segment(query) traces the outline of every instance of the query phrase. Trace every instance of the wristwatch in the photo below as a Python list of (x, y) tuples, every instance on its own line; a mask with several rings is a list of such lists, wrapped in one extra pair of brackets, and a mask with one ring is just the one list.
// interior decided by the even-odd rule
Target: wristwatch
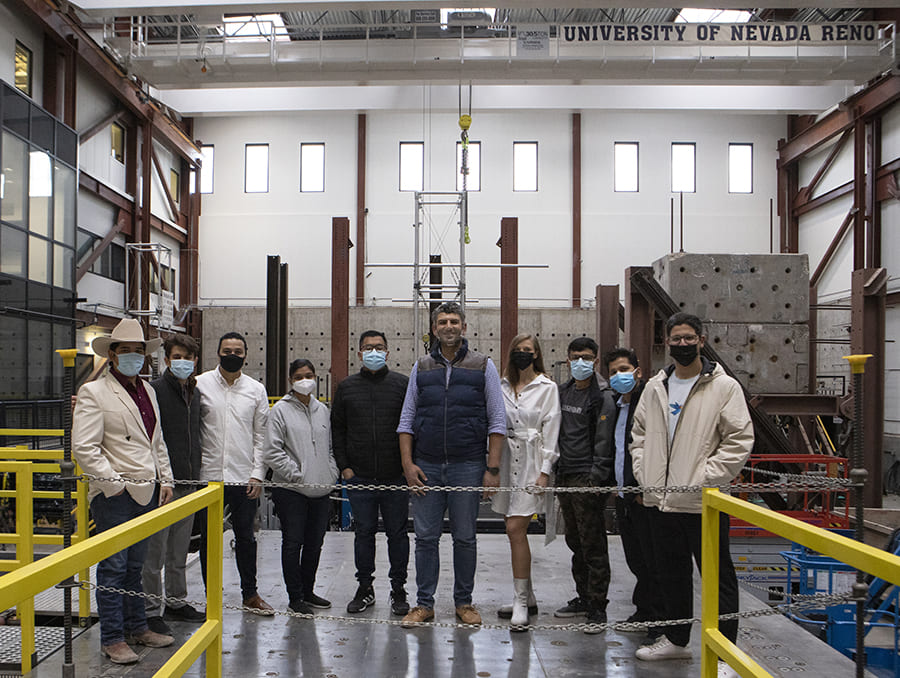
[(487, 466), (489, 467), (486, 467), (487, 472), (494, 476), (495, 476), (499, 475), (500, 469), (499, 467), (493, 467)]

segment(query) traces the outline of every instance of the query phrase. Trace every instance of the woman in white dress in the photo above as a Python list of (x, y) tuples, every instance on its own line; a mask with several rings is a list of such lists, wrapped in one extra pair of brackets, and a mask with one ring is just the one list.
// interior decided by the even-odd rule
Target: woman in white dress
[(527, 535), (528, 526), (534, 514), (543, 512), (550, 495), (538, 489), (548, 486), (552, 469), (559, 456), (557, 445), (561, 417), (557, 385), (546, 375), (539, 342), (532, 334), (519, 334), (512, 340), (501, 385), (506, 410), (508, 434), (500, 468), (500, 486), (532, 488), (528, 491), (501, 492), (493, 495), (492, 510), (505, 516), (506, 532), (510, 542), (515, 597), (512, 606), (501, 608), (497, 614), (502, 618), (509, 618), (515, 630), (524, 630), (530, 616), (538, 613), (531, 582), (531, 556)]

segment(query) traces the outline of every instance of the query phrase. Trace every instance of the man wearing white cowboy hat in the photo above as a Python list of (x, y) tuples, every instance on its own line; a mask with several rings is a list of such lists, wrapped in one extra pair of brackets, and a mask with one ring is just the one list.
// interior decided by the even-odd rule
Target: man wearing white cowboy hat
[[(145, 340), (140, 323), (133, 319), (122, 319), (109, 336), (95, 338), (91, 345), (96, 354), (108, 358), (110, 367), (102, 377), (80, 387), (73, 416), (72, 451), (83, 472), (106, 480), (91, 481), (89, 492), (91, 511), (98, 533), (146, 513), (172, 498), (172, 473), (159, 422), (159, 410), (155, 392), (138, 377), (147, 355), (159, 349), (160, 339)], [(137, 662), (139, 658), (126, 641), (150, 647), (166, 647), (174, 641), (172, 636), (155, 633), (148, 628), (142, 598), (98, 589), (96, 596), (101, 628), (101, 650), (113, 663), (126, 664)], [(100, 562), (97, 567), (97, 584), (141, 593), (141, 573), (148, 543), (145, 539)], [(158, 491), (155, 483), (128, 483), (124, 478), (162, 481)]]

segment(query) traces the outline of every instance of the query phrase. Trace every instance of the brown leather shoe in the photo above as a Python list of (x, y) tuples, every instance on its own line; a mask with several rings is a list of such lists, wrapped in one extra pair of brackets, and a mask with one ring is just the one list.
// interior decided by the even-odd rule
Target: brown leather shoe
[(482, 619), (480, 614), (474, 606), (469, 604), (456, 607), (456, 615), (460, 622), (467, 624), (479, 625), (482, 624)]
[(244, 607), (250, 608), (252, 613), (262, 616), (275, 616), (275, 609), (265, 601), (257, 594), (243, 601)]
[(433, 609), (419, 606), (415, 606), (404, 616), (401, 623), (401, 627), (406, 629), (415, 628), (421, 623), (433, 620), (435, 616)]
[(131, 643), (153, 648), (157, 648), (166, 647), (172, 644), (174, 640), (173, 636), (158, 633), (153, 631), (148, 628), (141, 632), (131, 635), (130, 639)]
[(110, 661), (116, 664), (131, 664), (139, 662), (139, 656), (123, 641), (106, 646), (101, 646), (102, 653), (110, 659)]

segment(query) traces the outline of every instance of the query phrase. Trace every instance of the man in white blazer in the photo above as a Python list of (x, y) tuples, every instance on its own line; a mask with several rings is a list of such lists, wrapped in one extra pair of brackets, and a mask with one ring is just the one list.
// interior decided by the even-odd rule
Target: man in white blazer
[[(159, 410), (155, 393), (139, 376), (146, 355), (158, 350), (160, 339), (145, 341), (139, 321), (125, 318), (115, 328), (110, 336), (96, 337), (92, 343), (93, 352), (109, 359), (109, 369), (103, 376), (79, 389), (73, 417), (72, 451), (83, 472), (104, 479), (90, 482), (89, 495), (91, 511), (98, 533), (147, 513), (170, 500), (172, 495), (172, 474), (159, 420)], [(96, 597), (101, 627), (101, 651), (116, 664), (133, 664), (140, 659), (126, 641), (150, 647), (164, 647), (173, 643), (173, 637), (156, 633), (148, 629), (143, 599), (97, 589)], [(141, 593), (141, 575), (147, 544), (145, 539), (100, 562), (97, 567), (97, 584)], [(122, 478), (159, 480), (162, 484), (126, 482)]]

